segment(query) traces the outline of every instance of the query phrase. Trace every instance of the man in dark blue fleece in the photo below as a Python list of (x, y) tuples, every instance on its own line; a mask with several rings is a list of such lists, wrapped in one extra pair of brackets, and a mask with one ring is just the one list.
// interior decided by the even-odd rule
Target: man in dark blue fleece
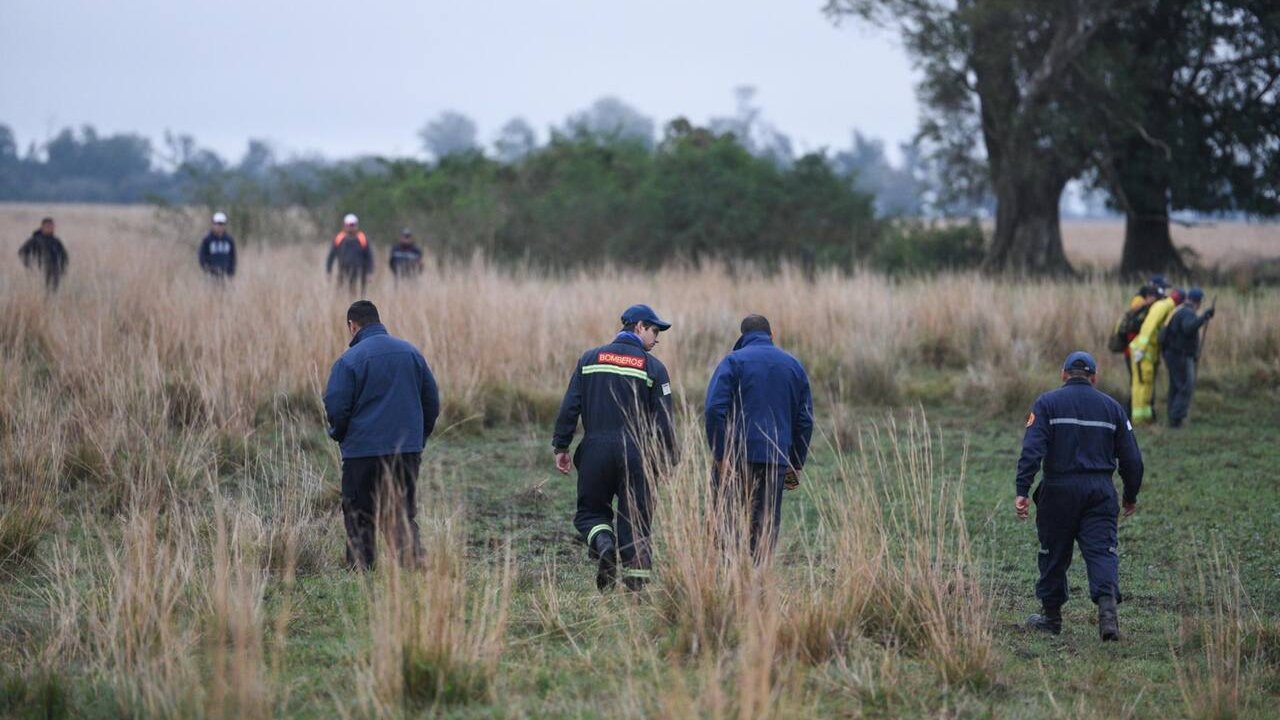
[(704, 412), (706, 432), (715, 462), (714, 477), (717, 499), (726, 521), (729, 548), (735, 546), (739, 521), (749, 507), (749, 549), (757, 563), (770, 557), (779, 531), (783, 488), (798, 485), (798, 474), (806, 461), (813, 428), (813, 413), (810, 384), (804, 368), (797, 359), (774, 345), (769, 321), (761, 315), (750, 315), (742, 321), (740, 339), (717, 367), (708, 386)]
[[(1063, 387), (1041, 395), (1035, 402), (1027, 420), (1021, 455), (1017, 466), (1015, 509), (1018, 519), (1026, 520), (1032, 498), (1037, 506), (1036, 528), (1040, 546), (1038, 558), (1040, 577), (1035, 589), (1043, 611), (1028, 618), (1029, 627), (1056, 635), (1062, 630), (1061, 608), (1068, 598), (1067, 571), (1071, 564), (1074, 545), (1078, 543), (1087, 568), (1090, 597), (1097, 606), (1100, 636), (1103, 641), (1119, 640), (1117, 604), (1122, 600), (1118, 580), (1118, 515), (1120, 510), (1112, 475), (1118, 469), (1124, 484), (1123, 511), (1126, 516), (1134, 514), (1144, 470), (1142, 457), (1126, 411), (1116, 400), (1096, 389), (1097, 364), (1091, 355), (1080, 350), (1069, 354), (1062, 368)], [(1043, 477), (1033, 496), (1028, 497), (1033, 480), (1043, 466)]]
[(412, 344), (388, 334), (373, 303), (363, 299), (352, 304), (347, 313), (347, 327), (351, 337), (349, 349), (334, 363), (323, 399), (331, 437), (340, 443), (342, 459), (342, 506), (348, 539), (346, 560), (352, 569), (372, 568), (375, 561), (377, 519), (387, 522), (390, 544), (404, 565), (415, 564), (421, 553), (416, 515), (416, 482), (422, 452), (438, 417), (440, 406), (437, 384), (422, 354)]

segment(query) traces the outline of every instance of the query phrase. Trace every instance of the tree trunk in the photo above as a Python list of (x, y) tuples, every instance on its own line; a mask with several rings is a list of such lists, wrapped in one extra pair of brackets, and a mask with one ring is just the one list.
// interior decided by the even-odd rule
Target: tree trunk
[(1126, 215), (1124, 244), (1120, 268), (1122, 277), (1137, 277), (1155, 273), (1185, 273), (1186, 267), (1171, 239), (1169, 219), (1167, 213), (1140, 213), (1132, 212)]
[(1124, 162), (1120, 167), (1120, 177), (1126, 208), (1126, 224), (1120, 271), (1122, 277), (1131, 277), (1151, 273), (1182, 273), (1187, 269), (1171, 239), (1169, 217), (1170, 162), (1163, 148), (1155, 146), (1139, 137), (1128, 140)]
[(1059, 202), (1066, 183), (1047, 177), (1045, 171), (1033, 172), (1029, 165), (1018, 171), (1005, 170), (995, 182), (997, 207), (994, 239), (982, 268), (989, 273), (1044, 275), (1068, 275), (1073, 273), (1064, 251), (1060, 227)]

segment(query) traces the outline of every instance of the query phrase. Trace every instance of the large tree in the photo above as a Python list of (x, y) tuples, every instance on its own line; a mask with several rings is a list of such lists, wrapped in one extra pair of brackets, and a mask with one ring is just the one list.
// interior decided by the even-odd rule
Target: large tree
[(1122, 274), (1185, 270), (1170, 234), (1170, 210), (1273, 215), (1280, 213), (1280, 116), (1277, 106), (1280, 76), (1280, 5), (1256, 0), (1157, 0), (1140, 6), (1102, 35), (1106, 55), (1101, 61), (1127, 72), (1110, 74), (1110, 84), (1093, 88), (1094, 126), (1105, 129), (1096, 152), (1097, 177), (1126, 216)]
[[(919, 90), (926, 110), (922, 131), (945, 153), (959, 158), (985, 160), (989, 182), (997, 202), (995, 234), (984, 265), (989, 271), (1058, 274), (1071, 272), (1063, 249), (1059, 220), (1059, 202), (1066, 183), (1088, 167), (1091, 128), (1074, 122), (1071, 111), (1079, 105), (1077, 65), (1091, 49), (1098, 33), (1125, 10), (1127, 0), (828, 0), (825, 11), (832, 17), (856, 16), (898, 30), (924, 76)], [(975, 130), (984, 141), (980, 158), (973, 157)]]

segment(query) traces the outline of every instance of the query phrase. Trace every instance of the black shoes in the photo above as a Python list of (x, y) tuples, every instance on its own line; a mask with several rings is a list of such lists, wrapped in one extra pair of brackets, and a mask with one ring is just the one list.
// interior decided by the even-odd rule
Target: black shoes
[(1056, 611), (1051, 611), (1046, 609), (1041, 613), (1033, 614), (1029, 616), (1026, 622), (1026, 626), (1031, 629), (1040, 631), (1055, 635), (1060, 634), (1062, 629), (1062, 621), (1060, 610)]
[(1111, 642), (1120, 640), (1118, 624), (1117, 604), (1114, 596), (1103, 596), (1098, 599), (1098, 624), (1100, 637), (1103, 642)]
[(616, 583), (618, 567), (618, 554), (615, 540), (612, 534), (607, 532), (601, 532), (595, 539), (592, 550), (592, 554), (598, 557), (598, 566), (596, 579), (597, 589), (604, 594)]

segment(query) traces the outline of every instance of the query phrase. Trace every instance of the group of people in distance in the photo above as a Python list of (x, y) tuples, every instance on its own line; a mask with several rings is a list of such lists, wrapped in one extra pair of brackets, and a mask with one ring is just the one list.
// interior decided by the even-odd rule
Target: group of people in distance
[(1207, 323), (1215, 316), (1216, 308), (1210, 307), (1200, 314), (1204, 292), (1197, 286), (1184, 291), (1171, 285), (1163, 275), (1154, 275), (1132, 298), (1126, 311), (1116, 324), (1108, 348), (1124, 356), (1130, 375), (1131, 402), (1130, 417), (1136, 425), (1156, 422), (1156, 380), (1162, 359), (1168, 370), (1168, 424), (1170, 428), (1181, 428), (1188, 414), (1195, 385), (1201, 350), (1201, 335)]
[[(326, 262), (326, 273), (331, 274), (336, 263), (339, 273), (339, 278), (353, 290), (363, 291), (374, 266), (373, 252), (367, 236), (359, 230), (357, 217), (351, 213), (344, 217), (344, 228), (335, 238)], [(69, 264), (69, 255), (64, 244), (55, 234), (55, 220), (51, 217), (44, 217), (38, 229), (20, 247), (19, 256), (23, 266), (44, 272), (47, 288), (51, 291), (57, 291)], [(199, 267), (210, 276), (221, 279), (233, 278), (237, 269), (237, 250), (235, 238), (227, 231), (228, 216), (220, 211), (213, 214), (209, 231), (200, 242), (197, 255)], [(399, 241), (390, 249), (389, 268), (396, 279), (415, 277), (423, 270), (423, 252), (416, 243), (411, 230), (405, 226), (400, 232)]]

